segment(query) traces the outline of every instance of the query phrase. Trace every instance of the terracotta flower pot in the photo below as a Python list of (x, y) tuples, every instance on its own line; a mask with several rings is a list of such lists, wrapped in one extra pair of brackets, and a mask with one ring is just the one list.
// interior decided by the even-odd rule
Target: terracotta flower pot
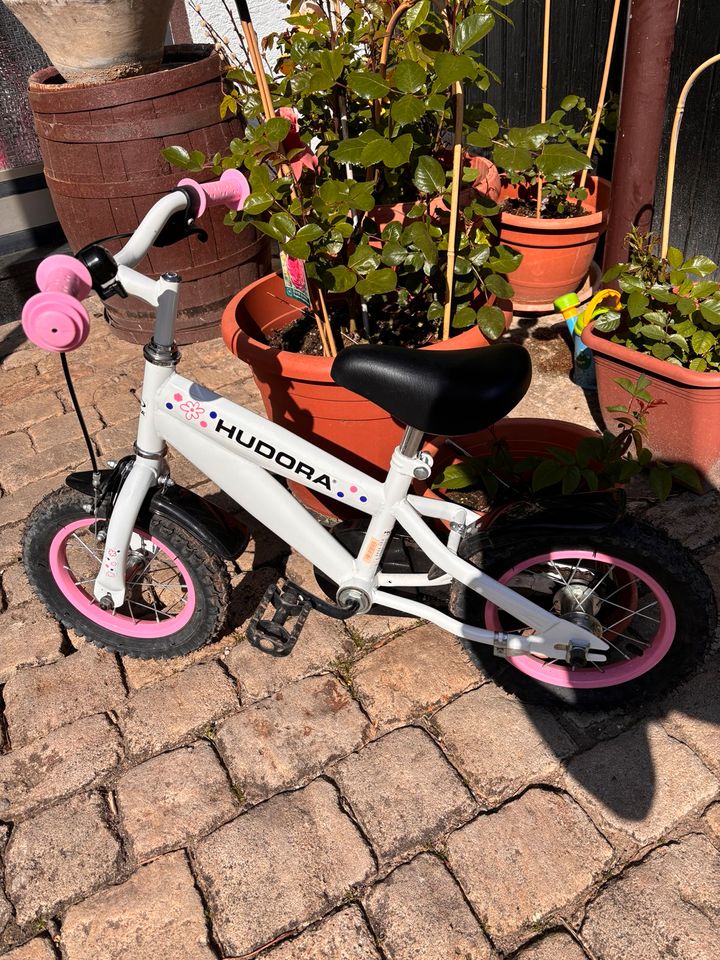
[[(487, 196), (494, 201), (499, 199), (501, 192), (501, 178), (496, 166), (488, 158), (466, 155), (463, 163), (477, 170), (478, 174), (474, 182), (460, 191), (460, 208), (471, 202), (473, 191)], [(412, 222), (408, 217), (409, 211), (415, 206), (415, 202), (390, 204), (379, 204), (368, 214), (381, 228), (391, 222), (397, 222), (404, 226)], [(450, 212), (442, 198), (438, 197), (430, 202), (430, 216), (441, 224), (446, 223)], [(452, 166), (452, 159), (450, 154), (448, 163)]]
[[(539, 418), (510, 417), (500, 421), (491, 429), (487, 429), (474, 434), (452, 438), (453, 442), (476, 458), (491, 455), (496, 439), (507, 442), (513, 460), (522, 460), (529, 457), (545, 456), (551, 446), (574, 452), (581, 440), (587, 437), (596, 437), (597, 433), (586, 427), (569, 422)], [(448, 437), (436, 437), (425, 444), (424, 450), (432, 456), (434, 461), (433, 476), (429, 481), (414, 481), (413, 486), (416, 494), (438, 499), (447, 499), (443, 491), (436, 492), (432, 488), (432, 482), (450, 465), (460, 463), (463, 458), (454, 447), (447, 443)]]
[[(588, 273), (600, 237), (607, 228), (610, 206), (610, 183), (602, 178), (589, 177), (587, 182), (588, 196), (582, 203), (588, 215), (570, 218), (531, 218), (503, 211), (500, 216), (499, 242), (524, 255), (521, 264), (512, 275), (511, 281), (515, 292), (514, 301), (517, 305), (549, 303), (559, 296), (577, 290)], [(522, 195), (522, 187), (505, 183), (502, 188), (500, 201)]]
[[(622, 377), (635, 381), (642, 373), (651, 381), (647, 389), (654, 400), (664, 400), (665, 404), (654, 408), (648, 416), (648, 447), (658, 459), (673, 462), (684, 462), (692, 465), (714, 485), (720, 480), (720, 373), (695, 371), (675, 365), (613, 342), (594, 333), (594, 323), (590, 323), (582, 333), (582, 340), (594, 353), (600, 408), (605, 410), (608, 405), (627, 404), (629, 395), (614, 381)], [(615, 429), (612, 420), (607, 428)]]
[(166, 30), (174, 0), (62, 0), (3, 0), (43, 48), (54, 66), (67, 82), (105, 83), (112, 80), (154, 71), (160, 66)]
[[(373, 476), (382, 478), (388, 467), (392, 451), (401, 437), (404, 427), (373, 403), (335, 384), (330, 375), (333, 359), (282, 351), (263, 342), (267, 334), (283, 329), (303, 314), (303, 307), (286, 296), (282, 279), (275, 273), (250, 284), (231, 300), (224, 312), (222, 320), (222, 335), (230, 351), (250, 365), (269, 418)], [(433, 350), (474, 348), (488, 343), (480, 331), (474, 327), (448, 340), (421, 349)], [(317, 497), (304, 487), (295, 486), (295, 494), (304, 504), (327, 515), (339, 515), (339, 505)]]

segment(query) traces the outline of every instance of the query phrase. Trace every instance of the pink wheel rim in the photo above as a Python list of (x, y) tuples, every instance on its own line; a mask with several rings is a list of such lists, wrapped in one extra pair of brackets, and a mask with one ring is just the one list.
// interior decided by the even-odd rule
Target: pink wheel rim
[[(511, 568), (498, 581), (506, 586), (518, 574), (538, 565), (564, 560), (593, 560), (610, 565), (629, 574), (652, 591), (659, 610), (660, 619), (657, 630), (648, 647), (642, 654), (627, 661), (600, 665), (602, 672), (593, 666), (571, 669), (564, 665), (553, 664), (531, 656), (514, 657), (509, 660), (512, 666), (533, 679), (556, 687), (583, 689), (595, 689), (619, 685), (630, 681), (648, 672), (666, 655), (674, 640), (676, 628), (676, 619), (673, 607), (665, 590), (649, 575), (634, 565), (623, 560), (593, 551), (573, 550), (556, 550), (529, 559)], [(487, 603), (485, 617), (486, 628), (494, 631), (503, 630), (497, 605)]]
[(158, 548), (174, 565), (183, 578), (186, 594), (186, 600), (181, 612), (162, 621), (136, 620), (127, 615), (103, 610), (77, 585), (67, 567), (66, 544), (77, 530), (90, 526), (96, 521), (90, 517), (65, 525), (55, 536), (51, 544), (49, 554), (50, 568), (56, 584), (63, 595), (76, 610), (98, 626), (111, 632), (140, 639), (153, 639), (170, 635), (183, 628), (190, 620), (195, 609), (196, 597), (194, 586), (187, 569), (172, 551), (159, 540), (141, 531), (134, 531)]

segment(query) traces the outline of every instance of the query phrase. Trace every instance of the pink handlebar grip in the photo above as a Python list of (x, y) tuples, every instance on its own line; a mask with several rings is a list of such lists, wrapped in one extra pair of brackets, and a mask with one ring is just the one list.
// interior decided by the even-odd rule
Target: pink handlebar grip
[(189, 178), (185, 178), (178, 183), (179, 187), (186, 186), (194, 188), (200, 197), (200, 208), (197, 215), (199, 218), (204, 213), (208, 205), (226, 205), (230, 210), (241, 211), (251, 191), (248, 181), (240, 171), (233, 169), (225, 171), (217, 181), (199, 183)]
[(88, 296), (92, 288), (92, 281), (88, 269), (73, 257), (65, 255), (54, 255), (41, 262), (36, 273), (36, 280), (41, 292), (30, 298), (24, 306), (22, 314), (22, 324), (27, 337), (40, 348), (57, 352), (74, 350), (84, 342), (89, 332), (89, 316), (80, 301)]

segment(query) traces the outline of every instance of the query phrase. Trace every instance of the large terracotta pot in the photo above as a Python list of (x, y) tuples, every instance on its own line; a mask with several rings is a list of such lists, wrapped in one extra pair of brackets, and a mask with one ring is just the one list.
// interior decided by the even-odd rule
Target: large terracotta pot
[[(524, 255), (521, 264), (511, 277), (516, 306), (551, 303), (556, 297), (579, 289), (588, 273), (600, 237), (607, 228), (610, 206), (610, 183), (602, 178), (589, 177), (587, 182), (588, 196), (583, 205), (587, 212), (584, 216), (560, 219), (524, 217), (503, 211), (500, 216), (500, 242)], [(522, 195), (522, 187), (505, 183), (502, 188), (499, 202)]]
[(174, 0), (4, 0), (6, 5), (38, 42), (62, 77), (68, 82), (103, 83), (116, 79), (154, 71), (159, 67), (162, 58), (165, 35)]
[[(665, 403), (652, 409), (648, 417), (648, 432), (647, 445), (658, 460), (691, 464), (715, 486), (720, 480), (720, 373), (693, 371), (628, 348), (595, 334), (593, 322), (582, 331), (582, 341), (592, 350), (595, 362), (600, 408), (604, 411), (609, 405), (628, 404), (628, 395), (615, 381), (622, 377), (635, 381), (643, 374), (651, 381), (647, 389), (653, 399)], [(609, 421), (607, 429), (616, 430), (615, 421)]]
[[(230, 351), (250, 365), (269, 418), (380, 480), (387, 470), (392, 452), (402, 435), (404, 427), (373, 403), (335, 384), (330, 374), (333, 359), (283, 351), (267, 345), (264, 341), (266, 335), (285, 328), (303, 314), (303, 307), (286, 296), (282, 279), (274, 273), (251, 284), (235, 296), (225, 309), (222, 320), (222, 335)], [(429, 350), (464, 349), (487, 345), (487, 339), (474, 327), (448, 340), (423, 348)], [(338, 515), (339, 505), (314, 495), (306, 487), (296, 486), (295, 493), (304, 504), (327, 515)]]

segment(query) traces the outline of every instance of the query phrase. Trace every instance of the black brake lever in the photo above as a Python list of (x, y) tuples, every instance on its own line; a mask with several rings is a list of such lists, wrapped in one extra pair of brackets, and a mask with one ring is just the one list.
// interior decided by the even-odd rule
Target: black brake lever
[(177, 188), (187, 196), (186, 208), (173, 214), (162, 229), (155, 240), (152, 246), (160, 248), (168, 246), (194, 235), (204, 244), (208, 239), (207, 231), (194, 225), (199, 211), (199, 198), (193, 189), (186, 187)]

